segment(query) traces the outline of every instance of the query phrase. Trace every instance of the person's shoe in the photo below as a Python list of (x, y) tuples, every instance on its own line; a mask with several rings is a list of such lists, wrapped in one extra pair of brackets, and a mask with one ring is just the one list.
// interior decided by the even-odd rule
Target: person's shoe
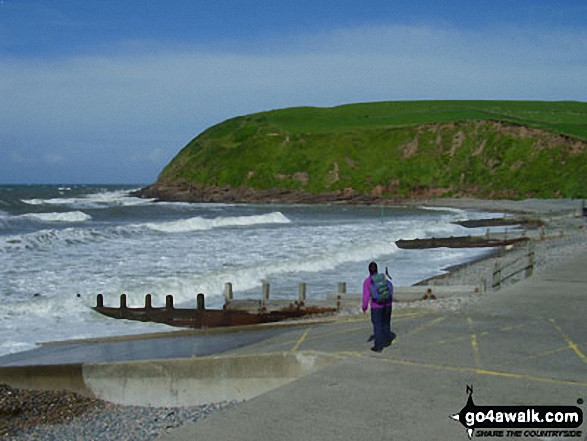
[(375, 347), (373, 347), (372, 346), (371, 351), (381, 353), (382, 351), (383, 350)]
[(392, 343), (392, 341), (389, 341), (384, 343), (384, 347), (389, 347)]

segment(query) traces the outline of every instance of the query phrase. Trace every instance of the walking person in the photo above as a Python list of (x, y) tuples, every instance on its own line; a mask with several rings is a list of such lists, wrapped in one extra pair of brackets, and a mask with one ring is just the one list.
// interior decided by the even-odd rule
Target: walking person
[(373, 325), (374, 337), (374, 346), (370, 349), (375, 352), (381, 352), (383, 348), (389, 346), (395, 337), (391, 330), (392, 299), (393, 295), (393, 285), (386, 269), (386, 275), (378, 273), (378, 268), (376, 262), (371, 262), (368, 267), (369, 275), (365, 280), (363, 284), (362, 309), (365, 315), (370, 303), (371, 311), (371, 320)]

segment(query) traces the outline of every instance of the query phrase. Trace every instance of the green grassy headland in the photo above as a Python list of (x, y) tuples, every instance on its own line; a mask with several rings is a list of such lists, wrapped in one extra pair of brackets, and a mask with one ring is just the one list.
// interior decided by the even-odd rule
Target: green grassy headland
[(156, 185), (173, 186), (226, 186), (235, 188), (303, 190), (308, 193), (347, 192), (385, 197), (438, 196), (472, 196), (489, 198), (562, 197), (587, 198), (587, 102), (492, 101), (413, 101), (352, 104), (329, 108), (298, 107), (270, 111), (233, 118), (207, 129), (190, 142), (161, 172)]

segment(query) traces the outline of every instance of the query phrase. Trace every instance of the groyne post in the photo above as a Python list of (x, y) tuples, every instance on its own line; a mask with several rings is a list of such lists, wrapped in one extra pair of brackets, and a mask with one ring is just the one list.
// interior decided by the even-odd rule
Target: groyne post
[(492, 286), (493, 290), (499, 290), (501, 287), (501, 272), (502, 270), (500, 266), (499, 262), (495, 262), (494, 267), (492, 281)]
[(98, 294), (97, 297), (97, 308), (103, 308), (104, 304), (103, 303), (103, 296), (102, 294)]
[(165, 307), (167, 311), (173, 311), (174, 307), (173, 295), (167, 295), (166, 298), (166, 305)]
[(298, 286), (298, 305), (300, 305), (300, 306), (305, 304), (306, 296), (306, 283), (304, 282), (300, 282)]
[(127, 298), (126, 294), (121, 294), (120, 298), (119, 317), (122, 319), (126, 318), (127, 300)]
[(225, 304), (229, 304), (232, 302), (233, 298), (233, 287), (231, 282), (227, 282), (226, 284), (225, 282), (224, 292)]
[(152, 298), (151, 294), (147, 294), (145, 297), (145, 310), (148, 312), (150, 312), (152, 308)]
[(531, 276), (532, 276), (535, 263), (535, 254), (533, 250), (530, 250), (528, 254), (528, 264), (526, 268), (525, 277), (527, 278)]
[(337, 286), (337, 310), (339, 311), (341, 310), (342, 298), (343, 295), (346, 294), (346, 282), (339, 282)]
[(266, 306), (267, 302), (268, 302), (270, 290), (270, 286), (268, 282), (263, 282), (262, 285), (262, 297), (261, 302), (262, 306)]
[(205, 309), (205, 297), (203, 293), (198, 293), (196, 298), (197, 302), (197, 310), (200, 311), (204, 311)]
[(172, 295), (168, 295), (166, 296), (165, 309), (165, 315), (170, 324), (173, 320), (174, 316), (174, 306), (173, 297)]

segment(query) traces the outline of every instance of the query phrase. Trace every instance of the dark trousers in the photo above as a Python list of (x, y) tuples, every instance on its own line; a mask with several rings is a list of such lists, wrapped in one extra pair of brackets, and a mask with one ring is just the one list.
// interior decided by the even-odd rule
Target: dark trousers
[(391, 331), (391, 318), (392, 308), (391, 305), (381, 308), (371, 308), (371, 320), (373, 325), (374, 335), (374, 347), (379, 350), (383, 349), (387, 343), (391, 343), (395, 336)]

